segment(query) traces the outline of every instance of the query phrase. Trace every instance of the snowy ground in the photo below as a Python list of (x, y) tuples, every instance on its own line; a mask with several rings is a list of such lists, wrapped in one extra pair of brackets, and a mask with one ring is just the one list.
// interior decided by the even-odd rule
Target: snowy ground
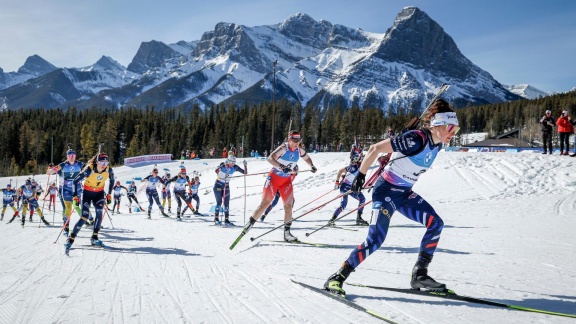
[[(307, 238), (304, 234), (325, 223), (337, 206), (336, 202), (295, 222), (292, 233), (304, 241), (334, 244), (334, 249), (270, 242), (282, 239), (282, 230), (275, 231), (254, 242), (248, 239), (281, 224), (283, 212), (280, 205), (269, 215), (267, 223), (259, 223), (231, 252), (228, 247), (241, 232), (241, 227), (229, 229), (212, 226), (211, 217), (190, 217), (183, 222), (162, 218), (156, 206), (149, 221), (144, 213), (128, 214), (124, 196), (120, 214), (112, 215), (114, 228), (105, 218), (101, 239), (116, 250), (100, 250), (88, 248), (90, 229), (82, 229), (69, 258), (63, 254), (63, 237), (54, 245), (62, 221), (56, 214), (56, 227), (38, 227), (38, 222), (27, 223), (23, 230), (19, 223), (5, 224), (13, 213), (8, 209), (0, 228), (0, 323), (377, 323), (377, 319), (289, 282), (291, 278), (320, 287), (328, 276), (338, 269), (353, 248), (365, 239), (366, 230), (324, 229)], [(564, 156), (533, 154), (471, 153), (441, 152), (432, 170), (423, 175), (415, 190), (430, 201), (447, 224), (429, 274), (461, 294), (522, 306), (576, 314), (576, 242), (574, 234), (576, 227), (576, 159)], [(345, 286), (350, 300), (400, 323), (575, 323), (575, 319), (503, 309), (487, 306)], [(387, 240), (379, 251), (368, 258), (349, 278), (350, 282), (407, 288), (424, 228), (396, 213)], [(348, 153), (321, 153), (311, 155), (319, 172), (299, 174), (295, 182), (296, 209), (332, 189), (337, 169), (346, 165)], [(232, 181), (231, 219), (239, 225), (244, 223), (244, 179), (240, 177)], [(185, 161), (189, 175), (194, 170), (202, 172), (202, 187), (211, 187), (215, 179), (214, 168), (221, 160)], [(248, 176), (246, 180), (246, 218), (259, 203), (264, 176)], [(120, 167), (114, 171), (123, 184), (132, 177), (148, 175), (151, 165), (136, 168)], [(268, 162), (251, 158), (248, 165), (251, 173), (268, 170)], [(214, 202), (213, 193), (201, 196), (201, 212), (207, 213)], [(161, 164), (176, 174), (180, 162)], [(338, 195), (335, 190), (317, 202), (322, 202)], [(355, 216), (350, 214), (342, 224), (350, 224)], [(42, 184), (46, 183), (46, 176), (37, 176)], [(0, 181), (2, 188), (9, 180), (3, 177)], [(294, 214), (299, 217), (308, 207)], [(351, 198), (348, 210), (355, 204)]]

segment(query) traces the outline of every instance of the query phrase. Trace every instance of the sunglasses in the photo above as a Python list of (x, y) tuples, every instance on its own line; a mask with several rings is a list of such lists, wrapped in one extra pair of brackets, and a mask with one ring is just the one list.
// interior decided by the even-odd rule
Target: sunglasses
[(107, 161), (98, 161), (98, 163), (105, 166), (109, 164), (109, 162)]
[(289, 137), (290, 140), (294, 142), (299, 143), (301, 140), (301, 138), (299, 137)]
[(451, 133), (456, 134), (459, 132), (460, 128), (460, 127), (455, 125), (449, 124), (448, 125), (444, 125), (446, 126), (446, 130)]

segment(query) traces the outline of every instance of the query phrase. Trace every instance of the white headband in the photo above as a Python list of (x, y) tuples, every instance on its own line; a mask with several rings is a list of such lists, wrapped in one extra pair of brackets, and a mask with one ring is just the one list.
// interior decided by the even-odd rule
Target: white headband
[(445, 125), (454, 125), (458, 126), (459, 125), (456, 113), (454, 112), (444, 112), (442, 113), (437, 113), (435, 114), (430, 122), (430, 125), (434, 127), (434, 126)]

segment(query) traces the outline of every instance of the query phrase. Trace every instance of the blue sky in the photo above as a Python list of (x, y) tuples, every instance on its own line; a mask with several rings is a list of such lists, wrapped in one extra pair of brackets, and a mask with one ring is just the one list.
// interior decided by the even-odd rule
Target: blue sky
[(206, 1), (176, 0), (161, 2), (154, 0), (86, 1), (68, 0), (46, 1), (20, 0), (0, 0), (0, 66), (5, 72), (16, 71), (30, 55), (37, 54), (58, 67), (81, 67), (93, 64), (103, 55), (109, 56), (127, 67), (142, 41), (158, 40), (167, 43), (198, 40), (205, 31), (212, 30), (217, 22), (230, 22), (251, 26), (275, 24), (298, 12), (306, 13), (317, 20), (323, 19), (334, 23), (383, 34), (393, 23), (395, 17), (405, 6), (416, 6), (423, 10), (452, 36), (462, 53), (478, 66), (492, 74), (495, 79), (504, 84), (528, 83), (544, 91), (568, 91), (576, 86), (576, 1), (568, 0), (483, 0), (479, 1), (457, 0), (357, 0), (353, 1), (295, 0), (249, 0), (235, 1), (213, 0)]

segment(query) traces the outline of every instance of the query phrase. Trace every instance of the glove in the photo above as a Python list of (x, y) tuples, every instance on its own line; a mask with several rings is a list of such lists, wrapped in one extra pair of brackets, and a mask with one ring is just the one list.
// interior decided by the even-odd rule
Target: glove
[(292, 171), (292, 170), (289, 166), (285, 166), (281, 164), (280, 165), (281, 170), (282, 168), (282, 172), (287, 173), (293, 172)]
[(111, 202), (111, 196), (112, 195), (108, 194), (106, 196), (106, 204), (110, 204)]
[(74, 195), (73, 200), (76, 204), (76, 205), (80, 205), (80, 202), (79, 197), (75, 196)]
[(358, 174), (353, 181), (352, 184), (351, 188), (352, 192), (360, 192), (365, 182), (365, 174), (361, 172), (358, 172)]
[(340, 184), (340, 182), (338, 181), (335, 182), (334, 190), (337, 190), (339, 188)]
[(318, 170), (317, 169), (313, 164), (311, 167), (311, 172), (314, 173)]

